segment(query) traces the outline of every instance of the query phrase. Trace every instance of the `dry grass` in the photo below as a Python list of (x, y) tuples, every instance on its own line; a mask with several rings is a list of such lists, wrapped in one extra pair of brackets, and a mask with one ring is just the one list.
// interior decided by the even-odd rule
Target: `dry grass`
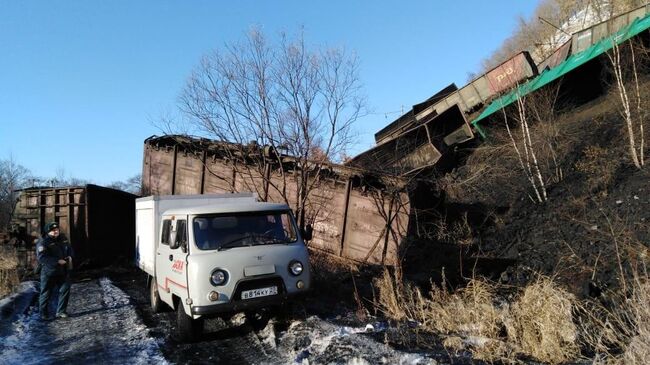
[(632, 320), (629, 324), (629, 332), (636, 334), (631, 339), (620, 359), (622, 363), (635, 365), (646, 364), (650, 356), (650, 282), (647, 281), (643, 283), (639, 282), (631, 299), (628, 303), (628, 310), (632, 315)]
[(457, 352), (463, 349), (469, 349), (475, 358), (489, 361), (502, 360), (515, 360), (519, 353), (534, 357), (541, 361), (555, 364), (576, 358), (580, 352), (577, 343), (577, 329), (573, 322), (572, 311), (575, 299), (572, 295), (560, 288), (547, 278), (541, 278), (535, 283), (524, 289), (511, 305), (498, 305), (496, 294), (498, 288), (495, 284), (475, 278), (464, 288), (452, 293), (434, 286), (428, 296), (424, 296), (419, 289), (409, 284), (403, 284), (387, 271), (374, 282), (379, 289), (378, 308), (389, 318), (400, 321), (407, 320), (418, 322), (422, 329), (448, 336), (442, 343), (453, 351)]
[(647, 364), (650, 356), (650, 280), (645, 273), (643, 278), (636, 276), (629, 295), (625, 296), (620, 293), (607, 293), (613, 303), (607, 307), (600, 303), (586, 303), (581, 309), (583, 316), (581, 323), (583, 338), (582, 340), (586, 346), (594, 350), (598, 363), (607, 364), (630, 364), (634, 365)]
[(576, 162), (575, 166), (576, 170), (586, 175), (587, 188), (591, 191), (605, 189), (611, 184), (614, 179), (616, 171), (621, 164), (621, 160), (616, 156), (612, 156), (612, 152), (602, 147), (592, 145), (585, 148), (583, 158)]
[(530, 355), (541, 361), (551, 363), (560, 363), (576, 358), (579, 354), (579, 347), (577, 343), (578, 331), (573, 321), (573, 310), (576, 304), (575, 297), (555, 284), (551, 279), (540, 277), (537, 281), (527, 286), (509, 310), (504, 312), (504, 321), (507, 331), (508, 341), (513, 344), (522, 352)]
[(0, 297), (4, 297), (13, 291), (20, 281), (17, 269), (18, 265), (18, 259), (17, 261), (15, 250), (4, 247), (0, 247)]

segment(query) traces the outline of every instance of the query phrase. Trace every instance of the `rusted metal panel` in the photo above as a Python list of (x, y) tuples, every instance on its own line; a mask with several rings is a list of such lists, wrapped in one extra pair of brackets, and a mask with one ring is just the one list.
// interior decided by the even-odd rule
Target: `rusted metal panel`
[(469, 111), (478, 105), (485, 101), (478, 92), (478, 91), (474, 84), (481, 80), (485, 81), (485, 77), (481, 79), (477, 79), (474, 83), (471, 83), (459, 90), (460, 97), (464, 102), (466, 110)]
[(447, 97), (415, 114), (415, 119), (418, 121), (425, 119), (435, 110), (438, 114), (442, 114), (455, 105), (458, 105), (464, 113), (470, 113), (485, 102), (489, 100), (494, 96), (517, 85), (520, 82), (537, 75), (537, 68), (528, 52), (525, 51), (517, 54), (513, 57), (469, 83), (459, 90), (449, 94)]
[[(448, 108), (454, 105), (459, 105), (462, 110), (467, 110), (467, 106), (461, 98), (459, 92), (456, 92), (451, 94), (444, 100), (447, 105), (447, 109)], [(443, 113), (438, 113), (441, 114)]]
[(490, 90), (487, 78), (483, 75), (470, 83), (474, 87), (482, 102), (485, 102), (489, 100), (493, 95), (490, 91)]
[(24, 239), (28, 245), (33, 243), (33, 240), (41, 236), (44, 225), (52, 221), (57, 222), (63, 234), (68, 238), (74, 249), (77, 263), (103, 264), (119, 256), (133, 258), (134, 214), (135, 195), (116, 190), (93, 185), (86, 185), (77, 187), (37, 188), (29, 188), (20, 191), (18, 203), (11, 222), (25, 228), (26, 237)]
[(464, 142), (474, 138), (472, 130), (460, 106), (455, 104), (439, 115), (435, 115), (433, 118), (420, 120), (423, 124), (404, 133), (395, 138), (375, 147), (356, 156), (348, 163), (350, 165), (397, 175), (406, 175), (422, 169), (434, 166), (452, 145)]
[[(375, 135), (375, 140), (377, 144), (380, 144), (399, 135), (405, 131), (412, 129), (416, 124), (415, 116), (424, 110), (425, 110), (438, 103), (454, 92), (458, 90), (457, 86), (453, 82), (423, 102), (413, 105), (412, 109), (408, 111), (391, 123), (379, 131)], [(435, 109), (431, 109), (425, 114), (429, 114)]]
[(352, 166), (362, 167), (370, 170), (379, 171), (383, 171), (390, 174), (401, 175), (406, 174), (414, 170), (432, 166), (439, 160), (442, 154), (430, 141), (425, 125), (421, 125), (402, 134), (397, 137), (360, 154), (353, 158), (348, 164)]
[(521, 52), (490, 71), (485, 75), (488, 81), (488, 85), (490, 89), (491, 95), (497, 94), (511, 88), (521, 81), (538, 74), (528, 52)]
[(556, 50), (555, 50), (553, 54), (547, 58), (538, 65), (538, 69), (541, 71), (547, 69), (551, 69), (555, 67), (562, 62), (566, 60), (569, 55), (571, 48), (572, 42), (569, 40), (566, 42)]
[(450, 108), (444, 113), (438, 116), (426, 124), (427, 129), (431, 143), (442, 153), (446, 153), (452, 145), (464, 142), (474, 138), (472, 130), (463, 112), (458, 105)]

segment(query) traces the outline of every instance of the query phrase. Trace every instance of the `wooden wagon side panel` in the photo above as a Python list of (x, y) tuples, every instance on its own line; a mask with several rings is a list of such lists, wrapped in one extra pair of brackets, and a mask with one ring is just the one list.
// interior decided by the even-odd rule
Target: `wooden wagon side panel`
[(174, 194), (201, 194), (201, 176), (203, 168), (203, 163), (200, 157), (192, 153), (178, 152), (176, 158), (176, 177)]
[(337, 255), (340, 254), (342, 234), (345, 217), (345, 211), (346, 195), (345, 184), (335, 181), (323, 181), (311, 194), (307, 206), (307, 220), (312, 223), (314, 231), (313, 238), (310, 244), (315, 247)]
[(157, 148), (150, 145), (145, 145), (145, 154), (143, 170), (143, 187), (145, 192), (154, 195), (169, 195), (173, 193), (174, 157), (176, 151), (172, 148)]
[(208, 158), (205, 164), (205, 176), (204, 193), (208, 194), (219, 193), (229, 193), (234, 192), (234, 186), (235, 188), (234, 179), (235, 179), (233, 167), (224, 160)]

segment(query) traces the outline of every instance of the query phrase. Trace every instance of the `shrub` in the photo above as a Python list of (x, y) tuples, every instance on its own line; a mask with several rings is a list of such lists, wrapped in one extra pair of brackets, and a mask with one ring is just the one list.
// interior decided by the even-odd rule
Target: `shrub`
[(563, 289), (558, 287), (550, 278), (540, 277), (537, 281), (527, 286), (512, 306), (509, 311), (505, 311), (504, 321), (508, 335), (508, 340), (524, 353), (528, 354), (542, 361), (555, 364), (576, 358), (579, 354), (579, 347), (577, 342), (578, 334), (577, 328), (573, 321), (573, 310), (575, 306), (575, 297)]
[(18, 264), (16, 257), (15, 250), (2, 247), (0, 250), (0, 297), (4, 297), (13, 291), (20, 281), (17, 270)]

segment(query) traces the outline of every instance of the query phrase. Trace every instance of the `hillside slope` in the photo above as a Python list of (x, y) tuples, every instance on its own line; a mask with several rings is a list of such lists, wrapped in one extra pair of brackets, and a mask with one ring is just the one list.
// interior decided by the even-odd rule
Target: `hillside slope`
[[(517, 265), (501, 275), (501, 280), (514, 284), (525, 282), (533, 272), (555, 276), (575, 293), (584, 294), (607, 287), (625, 285), (622, 279), (649, 262), (650, 234), (650, 173), (647, 167), (639, 171), (631, 163), (625, 125), (619, 111), (617, 95), (610, 93), (588, 103), (556, 113), (549, 121), (531, 126), (531, 134), (549, 198), (545, 203), (535, 203), (533, 190), (525, 176), (502, 121), (492, 124), (490, 136), (486, 143), (472, 151), (464, 165), (441, 179), (447, 205), (482, 206), (486, 219), (472, 226), (472, 253), (479, 256), (516, 260)], [(650, 93), (650, 82), (646, 79), (641, 88), (646, 93), (641, 100), (647, 100)], [(650, 138), (646, 126), (645, 141)], [(516, 139), (518, 130), (513, 130)]]

